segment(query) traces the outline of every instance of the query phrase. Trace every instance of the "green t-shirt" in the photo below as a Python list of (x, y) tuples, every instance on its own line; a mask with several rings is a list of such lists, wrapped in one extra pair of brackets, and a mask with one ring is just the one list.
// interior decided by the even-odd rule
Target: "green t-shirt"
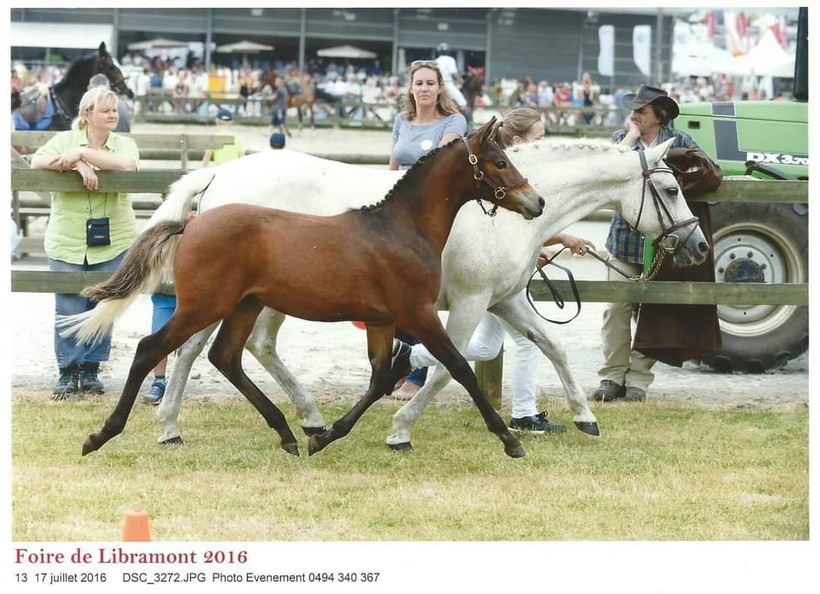
[[(137, 236), (135, 215), (129, 195), (125, 193), (80, 191), (82, 192), (52, 192), (51, 211), (45, 235), (45, 250), (50, 258), (74, 264), (97, 264), (111, 260), (127, 249)], [(57, 134), (36, 151), (37, 155), (62, 155), (70, 149), (89, 146), (86, 130), (69, 130)], [(86, 223), (87, 219), (109, 217), (111, 245), (90, 247), (86, 245)], [(131, 157), (139, 166), (139, 153), (135, 142), (130, 138), (111, 132), (101, 150)]]
[(220, 148), (213, 150), (212, 159), (213, 163), (217, 165), (242, 157), (244, 154), (245, 150), (243, 142), (240, 136), (234, 132), (229, 134), (234, 137), (233, 144), (227, 144)]

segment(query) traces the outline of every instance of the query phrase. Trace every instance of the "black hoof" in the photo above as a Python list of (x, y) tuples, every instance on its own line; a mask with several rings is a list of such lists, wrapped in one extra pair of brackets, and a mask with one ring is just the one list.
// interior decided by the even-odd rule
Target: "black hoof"
[(515, 445), (511, 446), (505, 446), (505, 453), (509, 456), (513, 458), (518, 458), (525, 457), (526, 453), (524, 449), (521, 445)]
[(325, 426), (319, 427), (310, 427), (302, 426), (303, 433), (308, 436), (318, 435), (325, 432), (326, 430)]
[(388, 444), (389, 448), (393, 451), (404, 453), (412, 451), (412, 447), (411, 442), (403, 442), (405, 443), (392, 444)]
[(95, 435), (88, 435), (83, 444), (82, 451), (82, 456), (86, 456), (90, 453), (98, 450), (104, 442), (97, 444), (95, 439)]
[(308, 442), (308, 455), (311, 456), (316, 453), (322, 450), (327, 444), (322, 442), (320, 439), (320, 434), (316, 434), (311, 436)]
[(288, 453), (297, 457), (299, 457), (299, 452), (297, 443), (290, 443), (286, 444), (282, 444), (280, 447)]
[(589, 435), (595, 436), (599, 436), (600, 432), (599, 427), (597, 422), (575, 422), (576, 427), (582, 432)]
[(160, 445), (165, 446), (170, 446), (183, 445), (183, 440), (180, 435), (166, 440), (159, 442)]

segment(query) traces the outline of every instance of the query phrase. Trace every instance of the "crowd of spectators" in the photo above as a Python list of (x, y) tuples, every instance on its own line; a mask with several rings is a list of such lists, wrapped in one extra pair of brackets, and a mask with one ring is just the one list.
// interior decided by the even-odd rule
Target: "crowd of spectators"
[[(309, 82), (315, 85), (320, 112), (360, 121), (375, 118), (389, 123), (400, 108), (404, 76), (382, 71), (377, 62), (370, 64), (339, 64), (332, 61), (325, 64), (310, 61), (303, 72), (295, 62), (256, 62), (252, 64), (238, 60), (226, 65), (214, 65), (207, 71), (196, 61), (128, 54), (121, 60), (122, 69), (137, 97), (149, 97), (146, 102), (135, 101), (132, 109), (137, 115), (142, 108), (155, 112), (203, 114), (203, 110), (216, 112), (217, 108), (208, 98), (245, 99), (234, 107), (237, 115), (268, 117), (275, 93), (272, 74), (286, 78), (291, 93)], [(596, 82), (585, 72), (579, 81), (536, 80), (531, 76), (515, 79), (506, 78), (484, 84), (484, 95), (477, 98), (476, 107), (495, 109), (503, 113), (519, 107), (530, 107), (544, 111), (547, 122), (556, 125), (586, 124), (616, 126), (622, 124), (621, 99), (630, 90), (623, 87), (613, 88)], [(685, 77), (661, 86), (679, 103), (770, 98), (758, 79), (750, 76), (736, 84), (735, 78), (716, 75), (711, 77)], [(64, 74), (65, 66), (49, 65), (28, 71), (21, 63), (12, 67), (12, 88), (19, 89), (38, 82), (50, 85)]]

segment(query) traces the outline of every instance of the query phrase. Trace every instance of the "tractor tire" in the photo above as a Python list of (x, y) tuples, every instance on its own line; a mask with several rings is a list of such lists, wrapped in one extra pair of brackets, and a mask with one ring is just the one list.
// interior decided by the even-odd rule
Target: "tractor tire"
[[(710, 204), (716, 277), (717, 282), (808, 283), (808, 207), (803, 204), (726, 203)], [(721, 372), (763, 373), (776, 370), (808, 350), (808, 306), (780, 305), (718, 305), (723, 348), (700, 357), (703, 362)]]

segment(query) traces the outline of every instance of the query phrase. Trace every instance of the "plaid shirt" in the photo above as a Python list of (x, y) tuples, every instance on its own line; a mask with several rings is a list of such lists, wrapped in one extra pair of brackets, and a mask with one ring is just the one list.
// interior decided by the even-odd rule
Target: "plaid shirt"
[[(629, 225), (618, 213), (612, 215), (610, 230), (606, 242), (606, 248), (615, 257), (625, 262), (643, 264), (644, 248), (644, 235)], [(701, 149), (696, 141), (687, 133), (673, 129), (669, 124), (661, 128), (652, 146), (659, 144), (673, 137), (676, 139), (671, 148), (690, 148)], [(627, 128), (615, 132), (612, 137), (613, 143), (619, 144), (627, 134)], [(636, 150), (643, 150), (643, 144), (639, 140), (632, 146)]]

